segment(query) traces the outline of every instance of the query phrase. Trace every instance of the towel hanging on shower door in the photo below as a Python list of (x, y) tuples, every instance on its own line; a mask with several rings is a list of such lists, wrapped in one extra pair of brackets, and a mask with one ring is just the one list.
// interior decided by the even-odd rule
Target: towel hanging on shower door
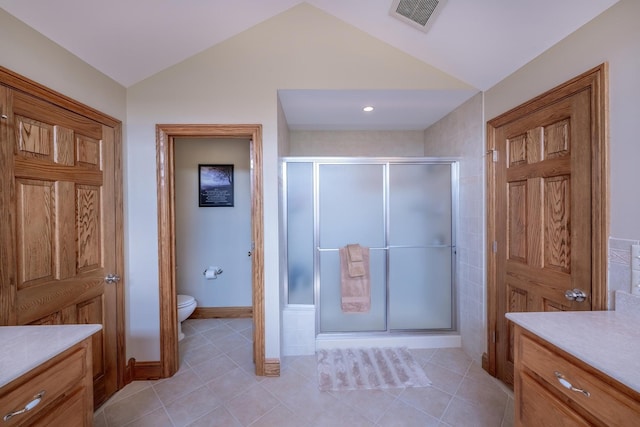
[(370, 289), (370, 276), (369, 272), (370, 258), (369, 248), (361, 246), (358, 244), (351, 244), (339, 249), (340, 259), (341, 291), (341, 307), (343, 312), (348, 313), (361, 313), (368, 312), (371, 306)]

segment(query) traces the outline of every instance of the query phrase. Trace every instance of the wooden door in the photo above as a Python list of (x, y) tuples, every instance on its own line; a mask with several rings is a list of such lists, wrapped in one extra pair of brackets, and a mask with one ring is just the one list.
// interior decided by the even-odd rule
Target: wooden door
[(115, 171), (116, 145), (116, 128), (105, 125), (39, 98), (5, 86), (0, 86), (3, 110), (2, 153), (0, 160), (2, 203), (1, 243), (3, 263), (0, 321), (2, 325), (74, 324), (98, 323), (103, 325), (103, 330), (93, 336), (93, 359), (94, 401), (99, 404), (116, 391), (118, 386), (118, 368), (117, 283), (110, 284), (105, 281), (106, 274), (122, 275), (118, 268), (116, 210), (118, 206)]
[(598, 227), (607, 226), (596, 223), (593, 197), (598, 197), (594, 187), (594, 170), (598, 170), (599, 145), (594, 143), (594, 125), (596, 121), (592, 90), (575, 90), (552, 98), (551, 102), (541, 103), (535, 108), (529, 108), (491, 129), (493, 172), (493, 213), (490, 220), (494, 238), (491, 257), (495, 271), (495, 310), (494, 341), (496, 353), (495, 375), (506, 383), (513, 384), (514, 354), (512, 325), (503, 316), (508, 312), (590, 310), (600, 303), (593, 301), (593, 294), (601, 294), (603, 284), (597, 274), (601, 267), (595, 268), (594, 239)]

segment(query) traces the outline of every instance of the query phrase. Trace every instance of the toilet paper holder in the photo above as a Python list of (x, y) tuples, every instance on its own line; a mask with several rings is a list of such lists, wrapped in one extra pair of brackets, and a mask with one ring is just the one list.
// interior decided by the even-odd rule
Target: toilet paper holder
[(214, 275), (218, 275), (223, 273), (223, 271), (220, 267), (214, 266), (210, 266), (204, 270), (202, 274), (203, 274), (205, 277), (208, 271), (213, 271)]

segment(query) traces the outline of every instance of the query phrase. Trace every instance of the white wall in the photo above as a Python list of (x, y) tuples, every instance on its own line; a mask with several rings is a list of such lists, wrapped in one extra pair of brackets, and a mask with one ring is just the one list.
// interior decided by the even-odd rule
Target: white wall
[(157, 216), (155, 144), (155, 123), (259, 123), (263, 125), (264, 164), (265, 302), (266, 358), (280, 357), (280, 291), (278, 213), (279, 157), (277, 90), (282, 89), (471, 89), (469, 86), (307, 4), (301, 4), (189, 59), (129, 88), (127, 94), (127, 155), (131, 166), (128, 170), (129, 267), (128, 274), (131, 330), (127, 346), (127, 356), (142, 360), (159, 360), (159, 339), (157, 227)]
[(640, 115), (640, 26), (637, 21), (640, 16), (640, 2), (636, 0), (622, 0), (595, 19), (486, 92), (486, 116), (488, 120), (531, 98), (548, 90), (606, 61), (609, 65), (610, 133), (610, 235), (619, 238), (640, 239), (640, 199), (638, 195), (637, 183), (640, 179), (638, 164), (640, 153), (637, 126)]
[(485, 304), (486, 300), (485, 287), (486, 277), (484, 235), (485, 224), (484, 209), (484, 141), (483, 94), (478, 94), (464, 104), (424, 131), (425, 145), (425, 156), (437, 156), (456, 157), (460, 159), (459, 182), (459, 214), (457, 232), (457, 255), (456, 284), (460, 334), (462, 339), (462, 347), (475, 361), (481, 362), (482, 353), (486, 350), (485, 327), (486, 321)]
[[(177, 138), (174, 145), (175, 160), (174, 164), (176, 241), (176, 286), (178, 294), (186, 294), (194, 297), (199, 307), (235, 307), (252, 305), (251, 258), (247, 255), (251, 248), (251, 216), (250, 149), (249, 140), (237, 139)], [(198, 192), (198, 164), (225, 164), (234, 166), (234, 207), (199, 207)], [(209, 266), (219, 266), (224, 272), (215, 279), (206, 279), (202, 273)]]

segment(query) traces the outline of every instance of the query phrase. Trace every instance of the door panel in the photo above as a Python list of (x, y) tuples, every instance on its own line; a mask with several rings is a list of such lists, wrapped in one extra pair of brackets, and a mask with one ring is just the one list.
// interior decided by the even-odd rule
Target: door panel
[(398, 247), (389, 248), (389, 330), (450, 329), (454, 327), (453, 321), (452, 286), (452, 252), (451, 247), (420, 247), (416, 248)]
[[(385, 166), (381, 164), (319, 164), (318, 194), (319, 228), (319, 270), (320, 332), (325, 333), (351, 331), (385, 331), (387, 326), (386, 287), (387, 267), (385, 245), (384, 182)], [(371, 308), (368, 312), (355, 315), (341, 310), (341, 297), (340, 276), (340, 259), (338, 250), (351, 242), (370, 248), (370, 286)]]
[(9, 304), (2, 307), (2, 324), (72, 324), (99, 323), (104, 328), (93, 337), (94, 400), (98, 405), (117, 390), (117, 355), (116, 284), (106, 284), (104, 278), (109, 273), (122, 274), (117, 271), (115, 180), (115, 129), (22, 92), (4, 89), (4, 101), (12, 114), (6, 118), (12, 123), (12, 130), (2, 134), (2, 144), (12, 146), (11, 154), (2, 157), (2, 192), (9, 192), (11, 203), (6, 212), (16, 222), (10, 222), (12, 239), (3, 231), (3, 246), (10, 254), (10, 279), (3, 283), (2, 296), (9, 296)]
[[(499, 159), (496, 167), (496, 207), (495, 211), (497, 252), (496, 258), (497, 304), (497, 376), (508, 383), (513, 384), (513, 330), (503, 315), (508, 312), (574, 310), (591, 310), (591, 146), (591, 116), (589, 91), (582, 91), (527, 114), (503, 126), (496, 128), (495, 139)], [(578, 288), (586, 292), (587, 298), (581, 302), (566, 300), (565, 291)]]
[(385, 247), (384, 184), (385, 166), (380, 164), (320, 164), (319, 169), (319, 239), (321, 248), (335, 250), (350, 243), (357, 243), (367, 247)]

